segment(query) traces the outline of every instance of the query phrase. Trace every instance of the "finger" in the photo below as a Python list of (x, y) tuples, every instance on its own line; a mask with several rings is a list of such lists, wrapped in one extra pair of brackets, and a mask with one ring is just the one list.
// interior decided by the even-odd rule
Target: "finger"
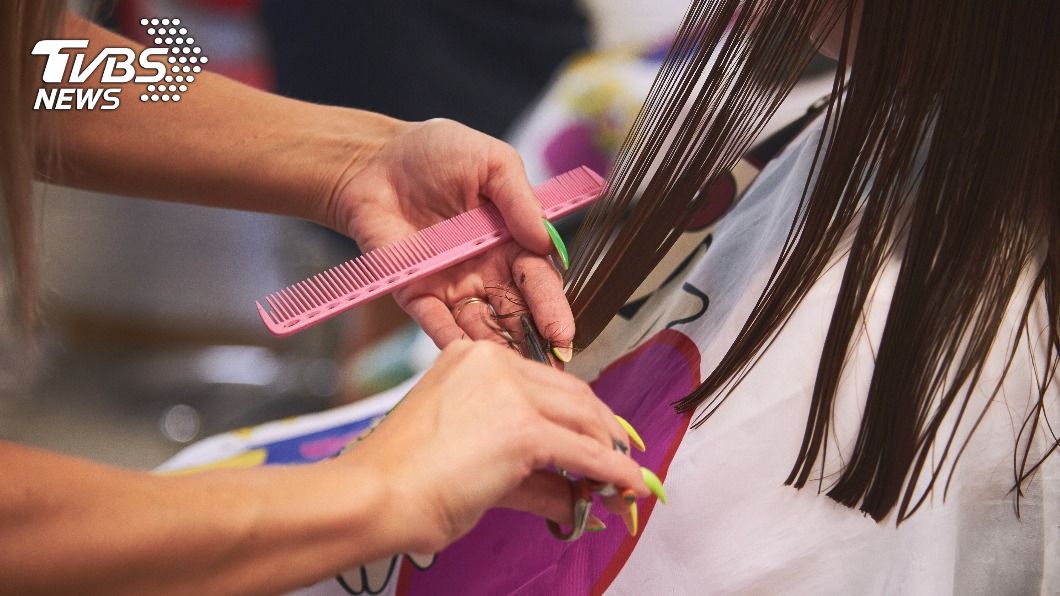
[(457, 324), (448, 307), (439, 299), (432, 296), (422, 296), (413, 299), (402, 305), (405, 311), (420, 324), (423, 329), (440, 349), (452, 342), (466, 337), (464, 330)]
[(495, 321), (495, 311), (487, 301), (472, 301), (454, 310), (454, 318), (457, 324), (471, 340), (485, 340), (509, 346), (513, 340), (511, 335)]
[[(607, 510), (613, 514), (621, 516), (627, 513), (631, 504), (635, 502), (635, 494), (619, 489), (615, 494), (608, 496), (601, 497), (601, 501)], [(628, 493), (629, 499), (626, 498)]]
[(528, 361), (523, 361), (519, 367), (519, 371), (527, 381), (527, 387), (535, 388), (531, 395), (536, 399), (541, 400), (553, 398), (570, 402), (579, 402), (584, 411), (592, 410), (595, 420), (608, 430), (609, 436), (622, 442), (629, 452), (630, 440), (625, 428), (621, 425), (613, 411), (596, 395), (588, 384), (570, 374)]
[(588, 398), (584, 395), (567, 392), (557, 392), (546, 387), (534, 386), (529, 398), (541, 415), (550, 421), (585, 436), (594, 438), (602, 445), (612, 449), (614, 438), (621, 436), (615, 433), (611, 425), (594, 402), (596, 398)]
[(542, 337), (550, 343), (554, 355), (565, 363), (570, 361), (573, 354), (573, 343), (575, 324), (571, 308), (564, 293), (562, 280), (558, 271), (544, 258), (524, 252), (514, 258), (512, 265), (512, 273), (518, 289), (532, 315)]
[(544, 470), (559, 468), (578, 475), (613, 484), (617, 487), (630, 488), (638, 498), (648, 496), (649, 491), (639, 467), (632, 459), (595, 439), (578, 433), (561, 426), (549, 426), (543, 431), (538, 443), (538, 459), (535, 469)]
[(518, 343), (521, 350), (525, 349), (524, 334), (521, 327), (520, 315), (529, 311), (528, 310), (525, 300), (516, 288), (510, 284), (499, 285), (490, 285), (486, 287), (487, 300), (493, 309), (495, 315), (494, 322)]
[(531, 513), (564, 525), (573, 524), (573, 510), (569, 482), (554, 472), (537, 471), (530, 475), (518, 486), (501, 499), (498, 506)]
[(498, 142), (491, 153), (491, 157), (487, 170), (487, 178), (481, 183), (482, 194), (497, 207), (514, 239), (525, 248), (540, 255), (546, 255), (554, 252), (554, 247), (543, 222), (544, 215), (540, 202), (528, 181), (523, 163), (517, 152), (506, 144)]

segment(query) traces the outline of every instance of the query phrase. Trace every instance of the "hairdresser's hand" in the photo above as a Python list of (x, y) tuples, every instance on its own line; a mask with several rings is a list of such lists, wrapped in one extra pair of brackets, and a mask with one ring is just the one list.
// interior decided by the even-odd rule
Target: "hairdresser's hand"
[[(259, 91), (207, 71), (196, 77), (194, 92), (167, 107), (161, 120), (156, 106), (130, 101), (119, 110), (55, 112), (57, 132), (63, 139), (60, 159), (43, 159), (35, 166), (51, 181), (112, 193), (287, 215), (315, 221), (353, 237), (365, 250), (379, 247), (489, 200), (499, 208), (517, 243), (402, 290), (395, 298), (441, 346), (461, 336), (499, 338), (478, 315), (458, 324), (450, 311), (462, 298), (487, 296), (486, 286), (516, 285), (545, 337), (558, 346), (569, 347), (574, 334), (573, 317), (562, 295), (559, 277), (540, 256), (553, 251), (541, 219), (541, 209), (527, 181), (520, 159), (508, 145), (449, 120), (407, 123), (367, 111), (306, 103)], [(64, 22), (63, 37), (91, 39), (91, 48), (128, 47), (132, 42), (72, 16)]]
[(516, 353), (489, 342), (456, 341), (446, 348), (435, 365), (371, 435), (335, 462), (346, 461), (359, 469), (375, 469), (389, 484), (388, 508), (379, 515), (380, 523), (388, 524), (387, 531), (400, 533), (406, 552), (435, 553), (470, 529), (489, 507), (505, 506), (528, 511), (569, 523), (571, 496), (567, 484), (551, 471), (557, 467), (633, 489), (640, 498), (649, 494), (638, 466), (632, 459), (613, 449), (612, 438), (629, 441), (613, 414), (584, 383), (565, 373), (519, 357)]
[(528, 182), (520, 157), (509, 145), (450, 120), (432, 120), (420, 123), (396, 123), (387, 140), (354, 159), (341, 176), (328, 210), (328, 224), (354, 238), (365, 251), (391, 243), (430, 225), (490, 201), (498, 208), (517, 243), (510, 243), (395, 292), (395, 299), (441, 347), (462, 337), (503, 341), (478, 304), (456, 320), (452, 310), (463, 298), (487, 298), (501, 314), (529, 308), (544, 338), (556, 346), (570, 347), (574, 332), (573, 316), (563, 294), (561, 277), (544, 256), (555, 250), (542, 221), (542, 209)]

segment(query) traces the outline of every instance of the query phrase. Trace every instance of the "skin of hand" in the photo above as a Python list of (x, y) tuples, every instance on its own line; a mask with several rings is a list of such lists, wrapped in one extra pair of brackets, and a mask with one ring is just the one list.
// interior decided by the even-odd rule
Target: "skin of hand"
[[(407, 535), (405, 552), (435, 553), (470, 530), (486, 510), (497, 505), (529, 512), (563, 523), (571, 523), (571, 497), (568, 483), (555, 473), (555, 468), (633, 489), (639, 498), (649, 494), (638, 465), (630, 458), (614, 449), (612, 439), (629, 440), (613, 414), (582, 381), (545, 365), (523, 359), (510, 350), (491, 342), (458, 340), (447, 346), (436, 364), (372, 434), (337, 460), (372, 469), (391, 481), (390, 509), (379, 515), (395, 533)], [(622, 505), (616, 501), (610, 509), (621, 511)]]
[(457, 340), (444, 350), (437, 364), (368, 438), (340, 457), (308, 465), (216, 470), (183, 476), (159, 476), (118, 469), (0, 441), (0, 468), (5, 471), (0, 493), (0, 594), (258, 594), (285, 593), (358, 565), (403, 552), (435, 553), (470, 529), (487, 508), (510, 507), (570, 523), (571, 503), (567, 483), (552, 471), (553, 466), (632, 488), (640, 498), (649, 494), (636, 462), (612, 448), (611, 437), (627, 439), (610, 410), (580, 381), (544, 365), (529, 361), (492, 342)]
[(328, 210), (328, 225), (353, 237), (366, 251), (399, 240), (423, 228), (491, 201), (498, 208), (516, 242), (507, 244), (398, 290), (394, 296), (399, 305), (418, 321), (440, 347), (461, 338), (503, 341), (494, 329), (473, 317), (456, 321), (450, 309), (463, 298), (489, 296), (491, 287), (502, 287), (512, 292), (517, 302), (525, 302), (545, 338), (558, 345), (569, 346), (574, 334), (573, 316), (564, 296), (561, 277), (544, 256), (555, 250), (542, 222), (543, 212), (526, 177), (521, 159), (511, 146), (452, 121), (437, 119), (425, 122), (399, 124), (396, 133), (371, 156), (362, 156), (344, 171)]
[[(354, 238), (366, 252), (488, 201), (498, 207), (515, 241), (401, 289), (394, 297), (441, 347), (460, 338), (503, 340), (477, 316), (457, 324), (450, 309), (465, 297), (487, 297), (486, 286), (509, 286), (527, 303), (543, 336), (555, 345), (569, 346), (574, 334), (573, 317), (562, 290), (561, 278), (544, 256), (555, 251), (542, 222), (542, 211), (516, 152), (505, 143), (451, 121), (404, 122), (369, 112), (310, 104), (259, 91), (204, 70), (177, 103), (161, 104), (137, 101), (135, 87), (125, 90), (118, 110), (73, 110), (50, 113), (58, 130), (57, 147), (40, 147), (38, 169), (46, 180), (97, 191), (292, 216), (320, 223)], [(61, 37), (90, 39), (86, 63), (103, 47), (139, 45), (70, 15), (62, 23)], [(99, 87), (98, 72), (85, 84)], [(57, 165), (47, 158), (55, 153), (62, 158)]]

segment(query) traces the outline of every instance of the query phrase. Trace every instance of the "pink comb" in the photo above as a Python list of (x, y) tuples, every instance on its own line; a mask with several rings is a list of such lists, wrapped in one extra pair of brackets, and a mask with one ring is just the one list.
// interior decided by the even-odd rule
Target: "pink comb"
[[(291, 335), (365, 302), (394, 291), (418, 279), (461, 262), (512, 238), (495, 206), (485, 204), (419, 231), (395, 243), (381, 247), (267, 296), (268, 309), (260, 302), (255, 303), (259, 313), (270, 333), (280, 337)], [(601, 194), (604, 182), (595, 172), (584, 166), (556, 176), (534, 188), (547, 218), (551, 220), (567, 215), (587, 205)]]

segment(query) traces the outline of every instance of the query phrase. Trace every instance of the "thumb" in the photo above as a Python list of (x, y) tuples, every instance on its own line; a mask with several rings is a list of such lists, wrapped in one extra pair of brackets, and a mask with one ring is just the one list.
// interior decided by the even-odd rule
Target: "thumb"
[(482, 194), (497, 207), (515, 241), (528, 250), (541, 255), (547, 255), (555, 250), (543, 220), (544, 216), (542, 207), (527, 178), (523, 163), (517, 152), (507, 144), (497, 142), (498, 148), (491, 152), (491, 158), (487, 172), (487, 179), (481, 184)]

